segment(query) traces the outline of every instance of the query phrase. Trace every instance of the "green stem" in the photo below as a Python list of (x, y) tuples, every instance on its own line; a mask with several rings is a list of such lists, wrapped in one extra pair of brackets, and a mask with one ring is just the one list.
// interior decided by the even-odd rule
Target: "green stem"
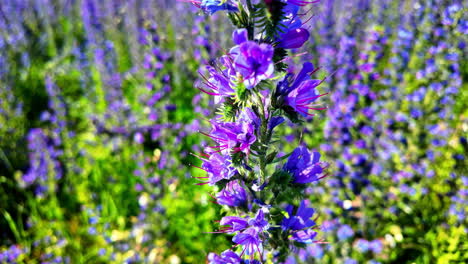
[(249, 10), (248, 19), (248, 23), (247, 28), (249, 41), (254, 39), (255, 32), (253, 16), (254, 11), (255, 11), (253, 6), (251, 2), (251, 0), (246, 0), (247, 6), (248, 12)]
[(13, 172), (14, 171), (13, 167), (10, 162), (8, 158), (2, 149), (0, 147), (0, 159), (3, 160), (4, 163), (10, 172)]
[[(268, 118), (265, 117), (265, 107), (262, 98), (261, 94), (257, 91), (256, 93), (257, 97), (257, 99), (259, 102), (260, 108), (259, 110), (261, 122), (260, 133), (260, 139), (261, 147), (260, 145), (261, 151), (260, 159), (260, 164), (259, 183), (257, 184), (262, 185), (265, 180), (267, 160), (268, 147), (270, 142), (271, 134), (269, 130), (268, 132)], [(267, 110), (270, 111), (270, 109)]]

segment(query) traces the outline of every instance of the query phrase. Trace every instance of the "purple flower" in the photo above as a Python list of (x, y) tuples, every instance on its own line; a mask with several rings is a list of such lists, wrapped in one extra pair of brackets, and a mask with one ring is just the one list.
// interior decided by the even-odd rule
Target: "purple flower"
[(242, 260), (236, 253), (230, 250), (223, 251), (220, 256), (214, 253), (209, 253), (208, 258), (209, 264), (240, 264)]
[(247, 107), (246, 106), (238, 116), (238, 122), (241, 123), (250, 123), (255, 131), (256, 130), (260, 127), (261, 122), (259, 118), (251, 108)]
[(302, 28), (302, 22), (298, 14), (299, 8), (297, 5), (290, 4), (288, 3), (283, 9), (284, 14), (285, 18), (281, 23), (282, 26), (281, 31), (276, 37), (276, 41), (278, 42), (278, 47), (286, 49), (300, 48), (309, 38), (310, 34), (306, 29)]
[(299, 146), (299, 147), (295, 149), (282, 169), (292, 174), (294, 183), (300, 183), (302, 184), (317, 181), (326, 176), (327, 175), (323, 175), (324, 169), (319, 161), (320, 159), (320, 153), (316, 152), (312, 152), (303, 146)]
[(243, 246), (243, 250), (241, 254), (241, 257), (245, 252), (245, 254), (250, 255), (255, 254), (256, 251), (261, 252), (260, 248), (261, 246), (262, 241), (259, 237), (259, 233), (257, 229), (253, 227), (250, 227), (244, 231), (234, 236), (232, 240), (234, 243), (239, 244)]
[(314, 238), (315, 238), (317, 234), (318, 233), (310, 229), (306, 229), (308, 230), (301, 230), (294, 232), (293, 233), (291, 239), (301, 243), (305, 243), (309, 244), (314, 242)]
[(232, 81), (241, 76), (243, 83), (247, 88), (251, 88), (256, 85), (261, 81), (273, 77), (274, 65), (272, 59), (274, 50), (272, 46), (268, 44), (257, 44), (256, 42), (248, 40), (247, 29), (239, 29), (233, 32), (233, 40), (237, 45), (231, 49), (229, 54), (220, 58), (217, 67), (209, 66), (205, 66), (209, 73), (209, 78), (201, 74), (203, 87), (196, 87), (203, 92), (215, 96), (215, 103), (222, 103), (225, 97), (229, 97), (235, 94)]
[(212, 153), (208, 159), (203, 159), (203, 163), (201, 168), (207, 172), (208, 176), (208, 184), (213, 185), (217, 182), (224, 179), (229, 179), (237, 173), (237, 171), (232, 165), (231, 159), (229, 155), (221, 155), (218, 153)]
[(306, 208), (306, 203), (303, 199), (294, 216), (293, 211), (294, 207), (292, 205), (288, 205), (285, 210), (289, 215), (283, 219), (281, 226), (284, 231), (293, 230), (291, 239), (303, 243), (312, 243), (317, 233), (310, 229), (316, 225), (315, 221), (311, 219), (315, 211), (313, 208)]
[(219, 204), (231, 206), (239, 206), (243, 204), (247, 201), (247, 195), (244, 189), (241, 185), (238, 180), (234, 180), (229, 182), (224, 189), (223, 189), (216, 195), (217, 201)]
[(383, 249), (383, 245), (381, 240), (377, 239), (373, 240), (369, 243), (369, 249), (375, 253), (377, 254), (381, 253)]
[(355, 259), (347, 258), (346, 258), (344, 262), (344, 264), (358, 264), (358, 263)]
[(233, 42), (237, 45), (238, 45), (244, 42), (248, 41), (248, 31), (245, 29), (238, 29), (234, 31), (232, 35)]
[(144, 141), (144, 136), (141, 132), (137, 132), (136, 134), (135, 132), (134, 138), (134, 142), (140, 144), (142, 144)]
[(368, 241), (364, 239), (358, 239), (355, 244), (356, 248), (357, 246), (358, 251), (362, 253), (366, 253), (369, 249), (369, 241)]
[(266, 220), (264, 216), (264, 212), (260, 209), (261, 210), (258, 210), (256, 217), (249, 220), (249, 225), (255, 228), (260, 232), (260, 231), (264, 231), (268, 229), (269, 225), (267, 220)]
[(238, 9), (234, 5), (227, 3), (223, 3), (219, 0), (202, 0), (200, 4), (200, 2), (192, 1), (192, 3), (199, 4), (200, 8), (205, 12), (209, 13), (211, 15), (218, 11), (224, 11), (222, 10), (229, 11), (237, 11)]
[(342, 241), (347, 239), (353, 236), (354, 235), (354, 231), (352, 229), (349, 225), (342, 225), (337, 231), (337, 235), (339, 240)]
[(9, 247), (9, 248), (2, 252), (0, 252), (0, 261), (2, 261), (2, 263), (16, 263), (19, 257), (24, 253), (20, 247), (16, 245), (13, 245)]
[(302, 81), (296, 88), (289, 92), (286, 98), (286, 104), (293, 108), (295, 111), (305, 117), (309, 116), (313, 116), (313, 114), (309, 114), (309, 110), (322, 110), (327, 108), (325, 107), (315, 107), (312, 103), (322, 96), (327, 94), (319, 94), (315, 88), (321, 84), (323, 80), (309, 80)]
[[(231, 63), (227, 57), (223, 57), (220, 61), (222, 65), (226, 68), (220, 72), (212, 66), (206, 66), (207, 71), (208, 69), (209, 76), (208, 78), (203, 75), (201, 75), (203, 79), (202, 83), (204, 87), (197, 87), (198, 89), (207, 94), (214, 96), (215, 100), (215, 104), (224, 102), (224, 98), (232, 96), (235, 92), (231, 85), (230, 81), (231, 75), (235, 75), (235, 71), (232, 67)], [(208, 88), (208, 90), (205, 89)]]
[(239, 232), (233, 237), (232, 241), (243, 246), (243, 250), (240, 256), (245, 254), (250, 255), (255, 254), (256, 251), (261, 252), (262, 242), (261, 237), (260, 239), (259, 234), (265, 231), (269, 228), (269, 224), (267, 220), (264, 215), (264, 213), (260, 208), (254, 218), (246, 218), (234, 216), (227, 216), (222, 218), (220, 222), (220, 226), (226, 226), (218, 232), (227, 233), (234, 233)]
[(258, 123), (258, 119), (255, 115), (254, 119), (241, 118), (236, 122), (228, 122), (222, 123), (216, 121), (212, 122), (213, 128), (209, 136), (219, 144), (210, 148), (217, 149), (216, 153), (217, 152), (221, 152), (224, 154), (229, 154), (231, 151), (236, 152), (242, 152), (248, 155), (250, 151), (250, 147), (257, 139), (255, 134), (256, 128), (256, 123)]
[(324, 249), (320, 246), (322, 245), (316, 244), (312, 244), (307, 247), (307, 249), (308, 253), (313, 257), (316, 259), (320, 259), (322, 258), (324, 254)]
[(275, 116), (273, 117), (269, 120), (268, 127), (269, 130), (273, 130), (275, 127), (279, 125), (285, 121), (284, 117), (280, 116)]
[[(234, 67), (237, 73), (239, 73), (243, 78), (243, 83), (249, 88), (253, 87), (263, 80), (273, 77), (274, 70), (273, 57), (274, 50), (272, 46), (265, 43), (259, 44), (253, 41), (245, 41), (231, 49), (231, 55), (234, 56)], [(238, 39), (239, 42), (241, 39)]]
[(312, 208), (307, 208), (304, 200), (302, 200), (294, 216), (293, 212), (294, 206), (288, 205), (285, 210), (288, 214), (288, 217), (283, 218), (282, 225), (281, 225), (283, 230), (300, 230), (305, 228), (309, 228), (315, 226), (315, 222), (311, 218), (316, 211)]
[(233, 233), (239, 231), (241, 231), (245, 229), (249, 226), (248, 219), (240, 217), (234, 216), (226, 216), (221, 219), (220, 224), (222, 226), (229, 226), (227, 227), (222, 229), (221, 232), (229, 233)]
[(306, 29), (302, 28), (296, 28), (298, 29), (293, 29), (286, 32), (287, 33), (280, 34), (279, 38), (278, 39), (278, 47), (286, 49), (293, 49), (302, 47), (303, 44), (308, 40), (310, 35), (308, 31)]
[(283, 99), (286, 105), (290, 107), (300, 114), (305, 117), (313, 114), (308, 114), (309, 110), (322, 110), (327, 108), (325, 107), (315, 107), (311, 105), (314, 102), (319, 98), (329, 93), (322, 94), (318, 94), (314, 88), (321, 84), (322, 80), (311, 80), (309, 75), (316, 71), (312, 63), (306, 61), (300, 71), (290, 86), (289, 82), (293, 74), (288, 74), (284, 79), (284, 80), (278, 83), (276, 92), (276, 96)]
[(37, 184), (36, 193), (39, 195), (43, 195), (45, 191), (54, 191), (54, 189), (50, 190), (51, 184), (49, 183), (61, 178), (63, 173), (62, 167), (59, 161), (59, 157), (62, 155), (62, 151), (57, 149), (53, 140), (46, 135), (45, 131), (39, 128), (34, 128), (29, 131), (27, 137), (30, 163), (28, 171), (22, 177), (27, 187), (33, 184)]

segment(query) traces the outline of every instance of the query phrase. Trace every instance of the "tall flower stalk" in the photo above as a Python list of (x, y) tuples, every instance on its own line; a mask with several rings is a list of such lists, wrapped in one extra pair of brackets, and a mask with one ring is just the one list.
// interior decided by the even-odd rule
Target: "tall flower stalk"
[(285, 155), (277, 130), (287, 120), (293, 123), (300, 124), (314, 115), (314, 111), (327, 109), (320, 102), (320, 98), (328, 93), (321, 93), (318, 88), (324, 80), (311, 78), (317, 70), (311, 62), (305, 62), (299, 72), (294, 72), (288, 63), (292, 57), (288, 50), (300, 48), (310, 37), (306, 25), (311, 18), (310, 7), (299, 9), (316, 1), (215, 1), (191, 1), (209, 15), (219, 11), (226, 12), (231, 21), (237, 28), (231, 35), (235, 46), (200, 73), (201, 81), (195, 86), (201, 91), (212, 96), (217, 106), (217, 115), (209, 121), (212, 127), (211, 131), (201, 132), (213, 141), (201, 154), (194, 154), (202, 160), (202, 167), (194, 166), (207, 173), (195, 178), (202, 181), (199, 185), (207, 184), (215, 187), (218, 192), (213, 197), (217, 203), (225, 207), (227, 214), (219, 220), (220, 229), (213, 232), (231, 234), (234, 247), (219, 254), (213, 253), (208, 254), (208, 263), (244, 263), (283, 262), (292, 251), (311, 243), (322, 243), (317, 237), (317, 228), (315, 212), (306, 198), (305, 190), (310, 183), (316, 182), (327, 176), (327, 163), (321, 161), (320, 153), (308, 149), (302, 145)]

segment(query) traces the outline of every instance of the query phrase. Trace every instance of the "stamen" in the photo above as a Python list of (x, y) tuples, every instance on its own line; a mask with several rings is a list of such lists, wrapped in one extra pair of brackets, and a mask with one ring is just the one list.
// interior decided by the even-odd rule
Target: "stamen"
[(306, 111), (303, 110), (299, 108), (296, 109), (303, 113), (309, 116), (315, 116), (315, 114), (311, 114)]
[(306, 103), (304, 102), (314, 100), (316, 99), (329, 94), (330, 93), (326, 93), (324, 94), (323, 94), (307, 98), (302, 99), (297, 101), (296, 103), (299, 104)]
[(200, 133), (213, 139), (221, 141), (225, 141), (224, 142), (228, 140), (216, 137), (213, 136), (205, 133), (206, 132), (199, 131)]
[(322, 110), (327, 109), (327, 107), (319, 108), (309, 107), (305, 104), (298, 104), (298, 106), (300, 106), (304, 108), (306, 108), (312, 110)]
[(227, 147), (227, 145), (219, 145), (215, 146), (208, 146), (208, 148), (216, 148)]
[(328, 174), (326, 174), (322, 176), (317, 179), (320, 180), (330, 175)]
[(202, 170), (206, 172), (209, 172), (204, 169), (195, 165), (191, 164), (189, 164), (189, 166), (197, 168)]
[(241, 258), (245, 252), (247, 247), (244, 247), (244, 248), (240, 256)]
[(225, 148), (223, 149), (218, 150), (211, 152), (208, 153), (213, 154), (221, 152), (227, 148)]
[(307, 23), (314, 17), (316, 16), (314, 15), (313, 15), (309, 17), (306, 21), (301, 24), (301, 27), (305, 25)]
[(275, 65), (283, 62), (287, 60), (290, 60), (292, 58), (302, 56), (308, 54), (308, 52), (304, 52), (296, 54), (289, 56), (288, 56), (281, 60), (275, 63)]
[(263, 256), (261, 252), (260, 251), (258, 244), (256, 244), (256, 246), (260, 256), (260, 260), (262, 264), (263, 262)]
[(204, 93), (208, 94), (209, 95), (216, 96), (220, 96), (220, 94), (215, 93), (206, 91), (203, 89), (197, 86), (196, 88)]

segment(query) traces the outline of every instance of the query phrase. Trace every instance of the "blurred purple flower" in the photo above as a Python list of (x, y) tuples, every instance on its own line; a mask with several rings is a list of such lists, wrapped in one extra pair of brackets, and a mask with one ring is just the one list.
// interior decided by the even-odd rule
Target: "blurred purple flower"
[(354, 235), (354, 231), (352, 229), (349, 225), (342, 225), (337, 231), (337, 235), (339, 240), (342, 241), (347, 239), (353, 236)]

